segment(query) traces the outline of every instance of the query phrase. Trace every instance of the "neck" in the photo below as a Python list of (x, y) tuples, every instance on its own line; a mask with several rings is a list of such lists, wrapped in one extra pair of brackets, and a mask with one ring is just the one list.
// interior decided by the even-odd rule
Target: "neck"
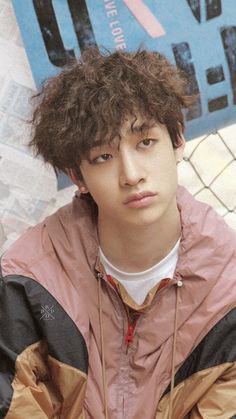
[(143, 226), (122, 226), (110, 225), (109, 220), (98, 219), (98, 228), (100, 245), (105, 255), (110, 262), (119, 269), (126, 272), (140, 272), (149, 268), (164, 258), (172, 249), (180, 237), (181, 231), (180, 215), (176, 205), (175, 210), (169, 215), (168, 220), (159, 220), (154, 224)]

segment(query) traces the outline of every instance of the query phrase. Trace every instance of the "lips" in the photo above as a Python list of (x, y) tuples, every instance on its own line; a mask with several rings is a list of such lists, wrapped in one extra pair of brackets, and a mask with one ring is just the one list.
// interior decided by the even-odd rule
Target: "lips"
[(130, 194), (123, 203), (125, 205), (136, 208), (137, 207), (144, 207), (149, 205), (152, 203), (153, 199), (157, 194), (149, 191), (145, 191), (143, 192), (132, 194)]

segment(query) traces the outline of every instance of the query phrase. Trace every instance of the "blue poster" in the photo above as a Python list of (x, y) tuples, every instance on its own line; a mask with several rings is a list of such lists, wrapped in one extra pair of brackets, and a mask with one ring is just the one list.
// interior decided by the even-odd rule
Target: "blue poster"
[(70, 57), (79, 57), (82, 50), (92, 45), (104, 46), (112, 50), (133, 50), (141, 45), (151, 50), (156, 50), (166, 55), (169, 60), (188, 73), (191, 82), (189, 89), (189, 94), (199, 94), (199, 98), (195, 105), (186, 113), (186, 138), (190, 139), (217, 129), (236, 121), (236, 0), (85, 0), (12, 0), (35, 81), (38, 87), (43, 79), (58, 72)]

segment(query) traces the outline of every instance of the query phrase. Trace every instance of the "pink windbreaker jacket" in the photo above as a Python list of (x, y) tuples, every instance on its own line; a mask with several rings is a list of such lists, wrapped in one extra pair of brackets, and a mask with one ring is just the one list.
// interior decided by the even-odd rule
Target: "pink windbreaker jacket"
[(27, 231), (1, 258), (0, 298), (0, 418), (15, 419), (43, 419), (50, 418), (77, 419), (82, 418), (105, 419), (188, 419), (236, 418), (236, 235), (210, 207), (195, 200), (184, 188), (179, 187), (177, 197), (182, 225), (182, 234), (178, 262), (173, 279), (166, 278), (150, 291), (142, 305), (137, 305), (118, 282), (113, 278), (107, 276), (98, 258), (98, 243), (96, 223), (91, 216), (88, 204), (77, 194), (72, 203), (62, 208), (43, 222)]

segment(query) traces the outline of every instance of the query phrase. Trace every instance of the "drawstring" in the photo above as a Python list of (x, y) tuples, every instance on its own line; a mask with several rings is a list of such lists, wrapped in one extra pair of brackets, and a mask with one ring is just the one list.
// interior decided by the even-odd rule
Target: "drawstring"
[(175, 367), (176, 347), (176, 342), (177, 334), (178, 322), (179, 302), (179, 288), (182, 287), (183, 283), (181, 280), (178, 280), (176, 284), (177, 288), (176, 289), (176, 298), (175, 319), (174, 324), (173, 345), (172, 355), (171, 370), (171, 386), (170, 391), (169, 410), (168, 419), (172, 419), (173, 398), (174, 390), (175, 371)]
[(104, 340), (103, 322), (102, 319), (102, 305), (101, 286), (101, 280), (102, 276), (100, 273), (98, 276), (98, 290), (99, 310), (99, 317), (100, 325), (101, 343), (102, 363), (102, 373), (103, 389), (104, 403), (105, 415), (105, 419), (108, 419), (108, 413), (107, 394), (106, 376), (105, 365), (105, 359)]

